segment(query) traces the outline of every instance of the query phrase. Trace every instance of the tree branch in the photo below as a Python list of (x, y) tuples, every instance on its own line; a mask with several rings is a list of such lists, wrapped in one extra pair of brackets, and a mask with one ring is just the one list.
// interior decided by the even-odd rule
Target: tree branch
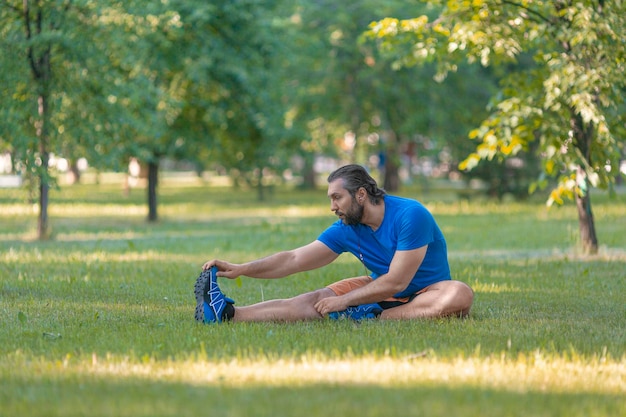
[(551, 23), (551, 20), (543, 15), (539, 12), (529, 7), (523, 5), (514, 1), (508, 0), (501, 0), (503, 4), (507, 4), (513, 6), (526, 10), (528, 13), (533, 15), (537, 17), (541, 20), (547, 23)]
[[(32, 38), (31, 23), (30, 14), (30, 10), (28, 0), (23, 0), (23, 9), (22, 11), (24, 22), (26, 34), (26, 40), (31, 42)], [(36, 79), (40, 78), (40, 74), (34, 55), (33, 50), (33, 46), (32, 44), (28, 46), (28, 50), (27, 54), (29, 62), (35, 78)]]

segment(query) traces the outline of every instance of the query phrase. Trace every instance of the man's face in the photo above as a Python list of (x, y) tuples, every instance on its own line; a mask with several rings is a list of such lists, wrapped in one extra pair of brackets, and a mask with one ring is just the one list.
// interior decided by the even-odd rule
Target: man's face
[(329, 183), (328, 192), (328, 196), (331, 202), (331, 209), (346, 225), (357, 225), (362, 221), (364, 206), (358, 203), (355, 197), (351, 195), (343, 186), (343, 181), (341, 178)]

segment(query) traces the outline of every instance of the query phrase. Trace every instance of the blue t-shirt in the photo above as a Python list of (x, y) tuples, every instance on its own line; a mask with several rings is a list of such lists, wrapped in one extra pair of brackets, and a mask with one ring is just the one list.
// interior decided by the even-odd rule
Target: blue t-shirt
[(430, 212), (418, 201), (400, 197), (385, 195), (385, 211), (383, 221), (378, 229), (374, 231), (367, 225), (359, 224), (354, 226), (346, 225), (340, 220), (334, 223), (317, 238), (333, 251), (338, 254), (350, 252), (360, 259), (371, 272), (371, 276), (375, 279), (388, 272), (391, 261), (396, 251), (412, 250), (428, 245), (425, 257), (408, 287), (394, 297), (407, 297), (436, 282), (451, 279), (450, 270), (447, 257), (447, 247), (445, 239), (441, 231)]

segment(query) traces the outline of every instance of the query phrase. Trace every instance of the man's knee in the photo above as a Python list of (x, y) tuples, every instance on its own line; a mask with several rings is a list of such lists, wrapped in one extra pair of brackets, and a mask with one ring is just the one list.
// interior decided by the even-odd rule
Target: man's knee
[(320, 300), (328, 297), (335, 296), (334, 292), (328, 288), (320, 289), (298, 295), (288, 300), (290, 302), (296, 305), (303, 306), (312, 306), (316, 304)]
[(434, 290), (441, 291), (435, 303), (439, 312), (437, 315), (442, 316), (454, 316), (463, 317), (468, 315), (471, 309), (473, 302), (474, 294), (472, 289), (466, 284), (460, 281), (452, 280), (438, 282), (430, 287), (429, 291)]
[(461, 317), (469, 315), (473, 302), (474, 297), (474, 293), (472, 289), (466, 283), (459, 281), (451, 281), (453, 294), (455, 302), (458, 306), (457, 310), (455, 314)]

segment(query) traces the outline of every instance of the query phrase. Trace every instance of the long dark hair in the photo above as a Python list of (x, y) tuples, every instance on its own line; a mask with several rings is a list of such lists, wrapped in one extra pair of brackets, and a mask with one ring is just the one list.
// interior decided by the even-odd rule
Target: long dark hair
[(357, 191), (362, 187), (366, 190), (370, 202), (375, 205), (379, 204), (386, 193), (383, 189), (379, 188), (376, 182), (361, 165), (351, 164), (340, 167), (328, 176), (327, 182), (330, 183), (338, 179), (342, 179), (344, 188), (354, 197)]

